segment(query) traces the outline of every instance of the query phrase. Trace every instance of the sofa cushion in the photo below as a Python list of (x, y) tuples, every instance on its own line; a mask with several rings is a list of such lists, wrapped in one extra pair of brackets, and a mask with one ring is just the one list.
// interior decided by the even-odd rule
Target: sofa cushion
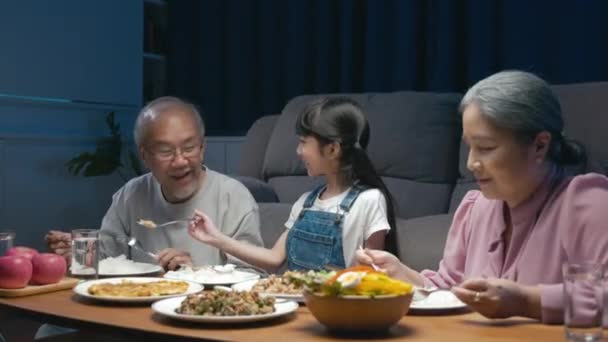
[(565, 123), (565, 133), (567, 137), (572, 138), (582, 143), (586, 147), (589, 158), (588, 170), (608, 174), (608, 150), (606, 142), (606, 130), (608, 126), (608, 82), (598, 82), (596, 83), (590, 83), (563, 85), (557, 85), (552, 87), (559, 99), (564, 117)]
[(452, 214), (444, 214), (440, 215), (428, 216), (407, 220), (397, 220), (398, 229), (396, 234), (398, 247), (398, 255), (401, 261), (408, 266), (418, 271), (425, 269), (437, 270), (442, 257), (448, 232), (451, 224), (452, 218)]
[(467, 165), (468, 156), (469, 150), (468, 146), (461, 140), (460, 144), (459, 153), (459, 175), (458, 179), (462, 181), (475, 181), (474, 177), (471, 171), (468, 170)]
[(310, 177), (306, 175), (298, 175), (294, 176), (282, 176), (270, 178), (268, 181), (270, 185), (274, 188), (280, 202), (293, 203), (299, 199), (304, 193), (312, 190), (323, 183), (324, 179), (321, 177)]
[(262, 171), (265, 153), (266, 152), (270, 136), (279, 115), (268, 115), (256, 120), (247, 133), (246, 138), (246, 144), (242, 145), (238, 167), (238, 174), (242, 176), (247, 176), (262, 179)]
[(387, 177), (382, 177), (393, 197), (396, 216), (405, 219), (416, 217), (443, 213), (447, 212), (452, 188), (452, 184), (416, 182), (406, 179)]
[(479, 186), (475, 181), (467, 180), (459, 180), (455, 186), (452, 193), (448, 212), (451, 213), (455, 212), (467, 192), (473, 190), (479, 190)]
[(459, 154), (459, 177), (455, 185), (451, 196), (449, 208), (449, 212), (452, 213), (456, 210), (465, 194), (470, 190), (475, 190), (479, 189), (472, 172), (468, 170), (467, 166), (467, 162), (469, 150), (468, 146), (461, 140)]
[(278, 202), (278, 198), (276, 193), (271, 185), (259, 179), (251, 177), (245, 176), (231, 176), (241, 182), (247, 188), (254, 198), (256, 202)]

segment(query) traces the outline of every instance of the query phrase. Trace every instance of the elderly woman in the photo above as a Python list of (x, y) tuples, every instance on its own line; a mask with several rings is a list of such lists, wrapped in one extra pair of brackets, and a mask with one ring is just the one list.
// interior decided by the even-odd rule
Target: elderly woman
[(608, 219), (608, 179), (598, 173), (571, 177), (565, 175), (564, 166), (584, 163), (586, 158), (582, 147), (562, 136), (563, 122), (559, 102), (544, 80), (529, 73), (517, 71), (504, 71), (491, 76), (479, 82), (468, 91), (461, 102), (463, 125), (463, 138), (470, 148), (466, 167), (473, 172), (481, 191), (468, 191), (456, 212), (448, 236), (442, 260), (437, 271), (426, 270), (419, 273), (403, 264), (394, 256), (386, 252), (374, 250), (359, 251), (357, 256), (360, 263), (376, 263), (390, 274), (419, 286), (435, 286), (452, 290), (455, 295), (481, 314), (493, 318), (523, 316), (542, 320), (549, 324), (563, 321), (562, 266), (563, 262), (580, 262), (591, 261), (605, 264), (608, 260), (608, 235), (605, 230)]

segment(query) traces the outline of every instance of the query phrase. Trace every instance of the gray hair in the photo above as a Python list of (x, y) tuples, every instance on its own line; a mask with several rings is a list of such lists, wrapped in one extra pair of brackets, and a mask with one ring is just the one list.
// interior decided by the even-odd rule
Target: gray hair
[(146, 135), (147, 124), (155, 119), (163, 113), (173, 109), (179, 109), (191, 113), (199, 129), (201, 140), (203, 140), (205, 135), (205, 126), (199, 111), (193, 104), (172, 96), (164, 96), (156, 99), (150, 102), (144, 107), (140, 111), (136, 119), (134, 129), (134, 137), (136, 145), (139, 147), (143, 146), (144, 141), (143, 140)]
[(586, 159), (584, 149), (581, 145), (574, 141), (565, 138), (563, 134), (564, 123), (560, 104), (555, 94), (544, 80), (531, 73), (513, 70), (515, 71), (503, 71), (490, 76), (480, 81), (470, 88), (461, 100), (460, 107), (461, 113), (468, 105), (475, 104), (483, 115), (491, 122), (498, 127), (511, 130), (519, 141), (526, 144), (532, 142), (538, 133), (545, 131), (549, 132), (552, 137), (547, 158), (559, 165), (565, 164), (570, 165), (584, 163)]

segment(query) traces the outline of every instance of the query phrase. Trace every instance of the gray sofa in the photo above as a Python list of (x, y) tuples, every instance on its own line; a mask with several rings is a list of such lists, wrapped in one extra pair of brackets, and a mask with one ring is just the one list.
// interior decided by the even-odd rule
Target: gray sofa
[[(401, 91), (389, 93), (343, 94), (359, 102), (367, 113), (371, 129), (371, 137), (367, 152), (394, 197), (397, 217), (397, 234), (400, 258), (415, 269), (436, 268), (441, 257), (452, 214), (467, 191), (477, 187), (466, 167), (467, 147), (461, 143), (461, 124), (458, 106), (462, 94)], [(250, 190), (260, 205), (262, 233), (266, 245), (271, 246), (282, 231), (292, 203), (303, 193), (322, 180), (309, 178), (295, 152), (297, 141), (295, 134), (295, 121), (298, 114), (308, 102), (319, 96), (298, 96), (287, 104), (280, 115), (265, 116), (255, 122), (248, 132), (241, 154), (238, 177)], [(608, 165), (608, 149), (604, 142), (604, 130), (608, 128), (608, 82), (553, 86), (563, 107), (566, 124), (566, 135), (582, 142), (587, 148), (590, 158), (588, 170), (606, 173)]]

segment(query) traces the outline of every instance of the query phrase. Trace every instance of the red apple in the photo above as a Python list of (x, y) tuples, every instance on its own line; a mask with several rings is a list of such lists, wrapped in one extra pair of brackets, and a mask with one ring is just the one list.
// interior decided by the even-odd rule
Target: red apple
[(62, 256), (51, 253), (41, 253), (33, 257), (31, 261), (33, 269), (32, 275), (30, 283), (40, 285), (56, 283), (63, 279), (67, 269), (66, 261)]
[(32, 248), (23, 246), (16, 246), (11, 248), (7, 251), (5, 255), (8, 256), (21, 256), (27, 258), (31, 260), (34, 256), (39, 254), (38, 251)]
[(2, 256), (0, 259), (0, 288), (13, 289), (24, 288), (30, 280), (32, 276), (32, 263), (28, 258), (20, 256)]

